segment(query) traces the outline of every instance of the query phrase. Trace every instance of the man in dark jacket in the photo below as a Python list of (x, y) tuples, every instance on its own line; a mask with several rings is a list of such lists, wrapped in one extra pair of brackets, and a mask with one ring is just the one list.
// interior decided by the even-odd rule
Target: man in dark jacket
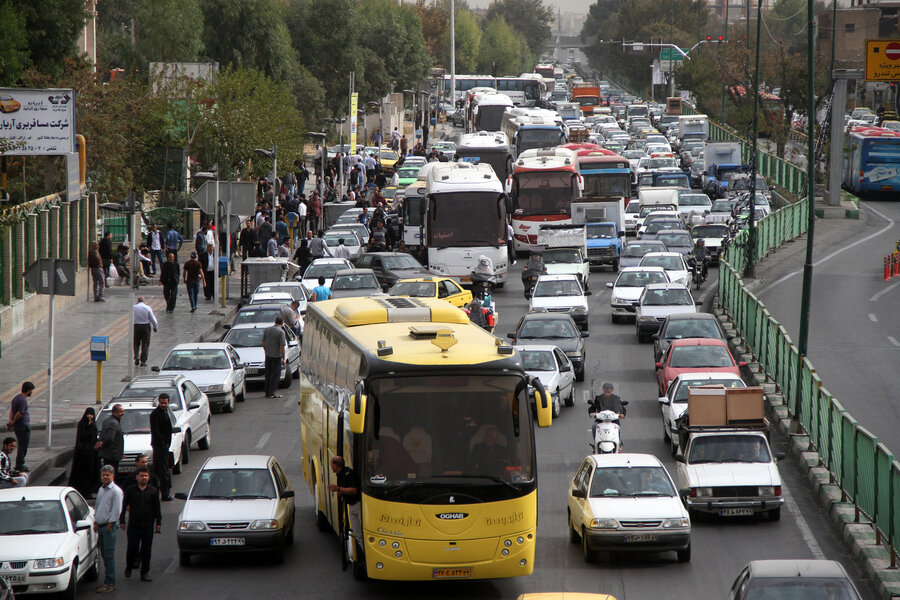
[(118, 466), (124, 455), (124, 435), (121, 429), (120, 421), (124, 414), (124, 410), (121, 404), (115, 404), (112, 408), (110, 416), (104, 422), (100, 434), (100, 439), (94, 446), (104, 465), (111, 465), (118, 473)]
[(150, 414), (151, 447), (153, 451), (153, 468), (159, 480), (159, 490), (163, 500), (171, 500), (171, 482), (168, 462), (169, 452), (172, 436), (172, 425), (168, 411), (170, 399), (168, 393), (161, 393), (156, 407)]
[(109, 275), (109, 267), (113, 259), (113, 248), (112, 233), (107, 230), (99, 243), (99, 253), (102, 260), (103, 268), (105, 277)]
[(137, 474), (137, 484), (129, 487), (125, 490), (120, 519), (120, 527), (126, 530), (126, 515), (128, 513), (126, 563), (125, 576), (129, 578), (139, 553), (141, 562), (140, 571), (140, 581), (150, 582), (149, 571), (153, 538), (153, 533), (161, 533), (161, 509), (158, 489), (149, 484), (149, 471), (145, 468), (141, 468)]
[(161, 264), (159, 285), (162, 285), (167, 307), (166, 312), (173, 312), (175, 308), (177, 297), (177, 291), (180, 280), (180, 268), (177, 262), (175, 252), (168, 252), (167, 261)]
[(214, 259), (215, 258), (213, 245), (209, 244), (203, 252), (199, 253), (198, 260), (201, 264), (205, 273), (204, 278), (204, 296), (207, 301), (212, 300), (214, 296), (214, 289), (216, 278)]
[(242, 254), (242, 258), (245, 259), (248, 257), (250, 251), (254, 246), (258, 239), (256, 230), (253, 226), (253, 221), (249, 218), (240, 233), (238, 242)]

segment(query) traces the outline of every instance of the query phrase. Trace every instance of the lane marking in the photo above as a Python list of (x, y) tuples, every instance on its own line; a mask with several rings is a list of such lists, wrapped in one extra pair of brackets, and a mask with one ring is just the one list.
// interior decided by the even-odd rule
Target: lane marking
[(797, 505), (784, 482), (782, 482), (782, 494), (785, 501), (785, 505), (794, 516), (802, 537), (813, 555), (814, 559), (825, 559), (826, 557), (815, 537), (802, 512)]
[(165, 575), (171, 575), (175, 573), (178, 568), (178, 561), (173, 559), (168, 559), (169, 563), (165, 569), (164, 572)]
[(891, 291), (899, 285), (900, 285), (900, 281), (894, 283), (882, 290), (873, 295), (870, 299), (870, 302), (874, 302), (884, 295)]
[(284, 402), (283, 407), (287, 409), (291, 407), (295, 402), (295, 400), (291, 398), (289, 398)]
[(271, 436), (271, 432), (265, 432), (257, 443), (256, 446), (257, 449), (262, 449), (266, 444), (270, 438)]
[(869, 320), (873, 322), (878, 322), (878, 319), (876, 315), (872, 313), (869, 313), (868, 316)]
[(899, 341), (895, 338), (892, 336), (888, 336), (887, 340), (888, 339), (894, 346), (900, 347), (900, 341)]
[[(873, 212), (884, 220), (888, 222), (886, 226), (876, 232), (871, 234), (845, 246), (813, 262), (813, 268), (828, 261), (840, 254), (856, 246), (881, 235), (885, 232), (892, 228), (895, 224), (894, 220), (888, 217), (876, 209), (867, 204), (860, 202), (860, 206), (864, 206)], [(755, 296), (759, 297), (764, 293), (787, 280), (803, 272), (803, 270), (799, 269), (785, 275), (766, 286), (755, 292)]]

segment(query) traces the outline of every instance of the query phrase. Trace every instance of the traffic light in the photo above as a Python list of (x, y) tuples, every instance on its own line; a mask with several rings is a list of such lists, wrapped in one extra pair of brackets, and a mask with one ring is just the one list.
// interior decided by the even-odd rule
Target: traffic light
[(497, 66), (495, 61), (493, 62), (492, 63), (492, 77), (496, 77), (497, 75)]

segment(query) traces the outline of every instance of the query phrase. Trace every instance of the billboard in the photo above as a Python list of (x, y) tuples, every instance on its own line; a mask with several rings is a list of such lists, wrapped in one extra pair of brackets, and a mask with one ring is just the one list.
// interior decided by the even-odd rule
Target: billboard
[(17, 148), (8, 153), (15, 155), (63, 155), (76, 152), (75, 137), (75, 91), (71, 89), (46, 89), (0, 88), (0, 139), (23, 143), (23, 148)]

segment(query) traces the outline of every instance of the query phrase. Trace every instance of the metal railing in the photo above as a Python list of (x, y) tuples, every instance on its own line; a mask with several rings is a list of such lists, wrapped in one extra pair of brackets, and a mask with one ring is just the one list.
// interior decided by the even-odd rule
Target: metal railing
[[(818, 452), (820, 464), (828, 470), (831, 482), (841, 493), (841, 500), (854, 508), (856, 521), (862, 515), (872, 521), (876, 534), (876, 544), (886, 543), (890, 550), (891, 566), (896, 566), (897, 549), (900, 545), (900, 462), (895, 461), (893, 453), (872, 434), (855, 420), (826, 388), (811, 362), (805, 356), (801, 361), (797, 348), (782, 325), (774, 319), (761, 301), (745, 287), (740, 275), (746, 263), (745, 245), (748, 233), (742, 230), (724, 253), (719, 268), (718, 301), (731, 318), (763, 372), (778, 386), (790, 415), (799, 415), (799, 424), (808, 435), (811, 446)], [(758, 223), (757, 260), (807, 231), (808, 204), (800, 201), (777, 210)], [(797, 383), (797, 368), (800, 368), (799, 389)]]

